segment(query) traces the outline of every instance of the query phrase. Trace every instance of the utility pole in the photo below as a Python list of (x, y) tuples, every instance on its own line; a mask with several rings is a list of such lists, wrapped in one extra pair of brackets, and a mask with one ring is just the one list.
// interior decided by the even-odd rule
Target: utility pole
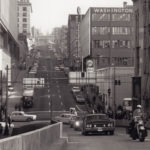
[(0, 89), (0, 122), (2, 119), (2, 109), (3, 99), (2, 101), (3, 97), (3, 88), (2, 75), (2, 69), (0, 72), (0, 86), (1, 84)]
[(9, 134), (8, 127), (8, 71), (9, 69), (7, 64), (6, 69), (6, 96), (5, 109), (5, 122), (6, 124), (5, 129), (5, 133), (3, 134), (8, 135)]

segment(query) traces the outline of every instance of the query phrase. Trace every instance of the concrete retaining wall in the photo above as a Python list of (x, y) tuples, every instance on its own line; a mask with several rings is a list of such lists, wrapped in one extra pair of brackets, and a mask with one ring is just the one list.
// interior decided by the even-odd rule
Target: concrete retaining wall
[(16, 136), (0, 140), (0, 150), (34, 150), (47, 150), (50, 146), (53, 143), (60, 139), (62, 134), (62, 123), (57, 123), (53, 125), (52, 125), (39, 129), (35, 131), (30, 132)]

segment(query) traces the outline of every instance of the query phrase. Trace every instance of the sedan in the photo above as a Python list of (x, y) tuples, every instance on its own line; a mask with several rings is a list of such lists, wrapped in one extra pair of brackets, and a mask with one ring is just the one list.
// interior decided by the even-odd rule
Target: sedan
[(55, 119), (57, 121), (62, 122), (68, 124), (69, 124), (72, 117), (72, 116), (76, 116), (77, 115), (66, 113), (62, 113), (64, 114), (60, 114), (60, 116), (56, 116)]
[(77, 103), (85, 103), (85, 99), (83, 95), (81, 94), (78, 95), (77, 94), (75, 98)]
[(10, 117), (12, 121), (33, 121), (37, 119), (37, 116), (35, 115), (26, 114), (25, 112), (21, 111), (15, 111), (11, 113)]
[(85, 135), (89, 134), (90, 133), (103, 133), (113, 135), (114, 133), (115, 128), (114, 121), (112, 119), (108, 118), (109, 117), (105, 114), (88, 114), (86, 115), (85, 115), (83, 119), (82, 130), (82, 134)]

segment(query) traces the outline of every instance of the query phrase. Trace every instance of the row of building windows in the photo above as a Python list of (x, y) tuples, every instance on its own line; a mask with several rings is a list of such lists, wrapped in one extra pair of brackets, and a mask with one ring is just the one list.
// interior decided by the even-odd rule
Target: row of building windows
[(121, 13), (111, 14), (107, 13), (103, 13), (101, 14), (92, 14), (92, 21), (131, 21), (131, 14), (125, 13)]
[(27, 13), (21, 13), (23, 14), (18, 13), (18, 18), (20, 16), (27, 17)]
[[(103, 48), (103, 49), (112, 47), (113, 48), (131, 48), (131, 41), (127, 40), (112, 40), (112, 42), (110, 45), (110, 40), (93, 40), (92, 43), (92, 48)], [(113, 46), (110, 46), (111, 45)]]
[[(27, 22), (27, 18), (23, 18), (22, 20), (23, 22)], [(18, 23), (20, 21), (18, 17)]]
[(111, 59), (111, 63), (110, 61), (110, 57), (102, 57), (97, 59), (97, 64), (100, 65), (108, 65), (113, 63), (114, 64), (117, 66), (131, 66), (133, 62), (133, 58), (131, 57), (112, 57)]
[(129, 27), (96, 27), (92, 27), (92, 35), (107, 35), (111, 33), (111, 28), (112, 28), (112, 35), (130, 35), (131, 33), (131, 28)]

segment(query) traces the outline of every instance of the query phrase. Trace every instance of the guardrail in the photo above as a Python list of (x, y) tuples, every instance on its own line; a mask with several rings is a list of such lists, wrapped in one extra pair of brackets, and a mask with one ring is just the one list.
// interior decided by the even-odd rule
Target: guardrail
[(8, 149), (15, 150), (48, 150), (51, 145), (52, 144), (58, 140), (62, 137), (62, 123), (55, 123), (57, 124), (50, 125), (46, 127), (33, 131), (26, 133), (11, 137), (3, 139), (0, 140), (0, 150), (10, 150)]

